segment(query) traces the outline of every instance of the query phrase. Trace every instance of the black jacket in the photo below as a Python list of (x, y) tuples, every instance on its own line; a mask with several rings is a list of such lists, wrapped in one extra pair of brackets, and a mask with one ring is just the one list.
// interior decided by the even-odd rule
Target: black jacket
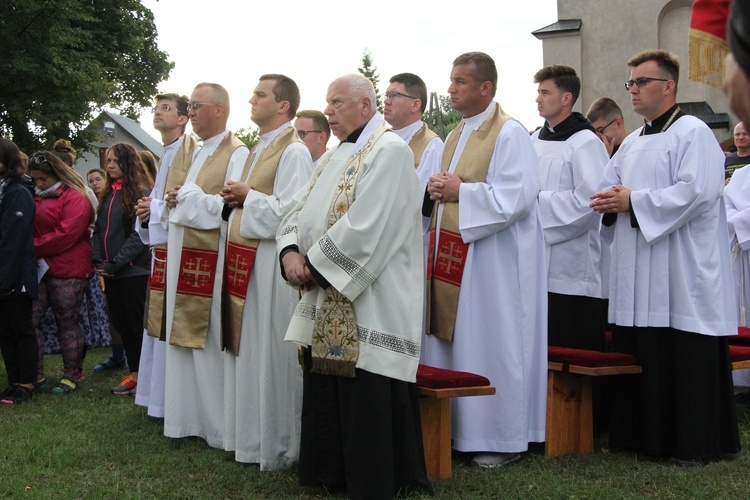
[(22, 180), (17, 180), (9, 183), (6, 187), (0, 206), (0, 298), (19, 295), (23, 288), (32, 298), (37, 299), (38, 288), (36, 259), (34, 244), (34, 229), (35, 205), (32, 193)]

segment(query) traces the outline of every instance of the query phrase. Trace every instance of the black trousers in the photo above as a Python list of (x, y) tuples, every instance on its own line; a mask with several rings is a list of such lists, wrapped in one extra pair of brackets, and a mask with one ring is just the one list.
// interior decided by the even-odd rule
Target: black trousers
[(332, 489), (345, 490), (350, 499), (388, 499), (411, 492), (433, 492), (426, 475), (416, 385), (357, 369), (355, 379), (317, 374), (309, 372), (310, 354), (307, 350), (303, 383), (303, 404), (299, 468), (300, 484), (304, 486), (322, 485)]
[(148, 275), (144, 275), (117, 279), (105, 278), (105, 288), (111, 321), (121, 336), (130, 372), (137, 372), (139, 368), (140, 356), (142, 344), (145, 303)]
[(32, 323), (32, 298), (24, 292), (15, 297), (0, 300), (0, 347), (5, 365), (9, 384), (33, 384), (36, 380), (38, 346), (36, 333)]

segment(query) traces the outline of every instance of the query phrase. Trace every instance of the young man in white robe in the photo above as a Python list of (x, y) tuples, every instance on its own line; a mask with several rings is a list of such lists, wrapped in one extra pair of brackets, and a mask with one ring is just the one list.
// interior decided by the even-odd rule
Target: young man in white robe
[(149, 281), (150, 290), (147, 313), (151, 320), (147, 323), (142, 346), (139, 369), (138, 388), (134, 404), (146, 407), (148, 416), (164, 418), (164, 396), (166, 344), (161, 338), (163, 300), (163, 296), (165, 271), (162, 253), (166, 251), (167, 233), (161, 222), (161, 215), (165, 204), (164, 197), (168, 176), (175, 158), (182, 162), (191, 157), (197, 143), (191, 136), (185, 134), (185, 129), (188, 122), (188, 98), (174, 93), (157, 95), (153, 112), (154, 116), (153, 121), (154, 128), (160, 132), (164, 149), (152, 192), (138, 202), (136, 210), (136, 229), (143, 243), (151, 246), (151, 271)]
[(597, 138), (592, 125), (582, 114), (572, 110), (580, 92), (580, 79), (572, 67), (560, 65), (543, 67), (533, 77), (538, 86), (536, 102), (539, 113), (545, 120), (544, 126), (532, 135), (539, 161), (538, 165), (541, 189), (538, 197), (540, 216), (547, 247), (548, 279), (548, 345), (602, 351), (604, 347), (604, 325), (601, 316), (603, 294), (600, 267), (602, 248), (599, 235), (600, 217), (588, 207), (591, 192), (596, 190), (609, 157), (603, 143)]
[(223, 447), (224, 419), (224, 356), (221, 339), (221, 300), (223, 263), (226, 225), (221, 216), (224, 205), (220, 189), (230, 180), (237, 180), (248, 157), (248, 148), (225, 128), (229, 113), (229, 98), (225, 88), (213, 83), (203, 83), (196, 86), (190, 98), (189, 113), (192, 129), (204, 142), (196, 151), (183, 185), (168, 186), (166, 197), (167, 207), (162, 213), (162, 222), (168, 229), (166, 294), (166, 323), (167, 345), (166, 360), (164, 434), (173, 438), (195, 436), (203, 438), (211, 447)]
[(431, 492), (425, 469), (415, 377), (419, 360), (423, 297), (423, 266), (420, 212), (421, 190), (409, 147), (389, 129), (375, 107), (375, 91), (370, 81), (362, 75), (349, 75), (336, 80), (328, 87), (326, 112), (333, 134), (342, 142), (323, 156), (307, 188), (299, 191), (298, 204), (283, 222), (277, 240), (286, 280), (303, 291), (285, 338), (304, 347), (304, 383), (301, 444), (299, 466), (300, 484), (344, 490), (349, 498), (387, 498), (417, 492)]
[(686, 466), (703, 465), (740, 449), (732, 386), (731, 367), (726, 336), (736, 334), (737, 324), (723, 193), (723, 154), (711, 130), (697, 118), (683, 114), (676, 102), (680, 63), (670, 52), (656, 50), (639, 53), (628, 62), (631, 72), (627, 86), (634, 111), (645, 118), (645, 125), (630, 134), (607, 165), (599, 191), (591, 195), (593, 209), (604, 215), (602, 233), (612, 244), (609, 319), (615, 326), (611, 349), (634, 354), (644, 371), (640, 376), (612, 383), (612, 416), (610, 426), (610, 446), (638, 450), (655, 457), (670, 457), (675, 464)]
[(458, 57), (453, 64), (449, 89), (452, 107), (463, 114), (464, 119), (446, 140), (440, 173), (429, 178), (427, 190), (437, 206), (423, 208), (423, 215), (433, 215), (434, 257), (428, 264), (430, 281), (429, 322), (424, 342), (423, 363), (437, 367), (473, 372), (488, 377), (497, 390), (494, 396), (457, 399), (453, 405), (453, 447), (458, 451), (474, 453), (474, 464), (485, 467), (493, 467), (513, 462), (528, 448), (528, 442), (543, 442), (545, 434), (547, 355), (547, 314), (545, 249), (537, 199), (539, 190), (538, 159), (528, 132), (521, 124), (504, 113), (494, 98), (497, 84), (497, 71), (493, 60), (486, 53), (470, 52)]
[[(270, 74), (261, 76), (250, 100), (252, 121), (259, 127), (260, 141), (251, 151), (240, 182), (229, 181), (221, 193), (232, 212), (228, 211), (229, 241), (225, 263), (225, 279), (223, 313), (232, 315), (223, 322), (225, 339), (239, 328), (240, 336), (225, 348), (225, 420), (224, 450), (235, 452), (235, 459), (240, 462), (259, 464), (261, 471), (273, 470), (290, 465), (298, 460), (302, 401), (302, 374), (295, 346), (282, 342), (299, 296), (297, 290), (286, 285), (282, 277), (276, 251), (276, 234), (283, 217), (293, 207), (293, 195), (308, 182), (313, 170), (310, 152), (301, 140), (291, 122), (299, 105), (300, 93), (295, 81), (283, 75)], [(227, 301), (237, 302), (236, 308), (226, 309)], [(242, 289), (235, 291), (230, 284)]]

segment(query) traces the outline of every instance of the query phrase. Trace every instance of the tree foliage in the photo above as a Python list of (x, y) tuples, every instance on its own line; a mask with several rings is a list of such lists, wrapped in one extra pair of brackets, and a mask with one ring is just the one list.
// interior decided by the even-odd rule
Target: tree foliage
[[(453, 109), (450, 103), (450, 96), (446, 95), (438, 95), (439, 104), (438, 108), (429, 107), (422, 118), (432, 130), (439, 135), (444, 140), (448, 133), (453, 130), (462, 118), (461, 114)], [(438, 116), (439, 114), (443, 127), (441, 131), (439, 125)]]
[(376, 106), (379, 112), (383, 112), (383, 101), (378, 87), (379, 81), (379, 76), (377, 72), (377, 68), (373, 66), (372, 55), (369, 49), (365, 48), (362, 57), (362, 67), (358, 67), (358, 72), (370, 80), (374, 87), (376, 95)]
[(95, 139), (95, 131), (85, 131), (84, 127), (106, 107), (117, 110), (125, 116), (135, 118), (144, 107), (149, 105), (159, 83), (167, 78), (174, 64), (168, 61), (168, 55), (156, 47), (157, 32), (152, 12), (137, 0), (3, 0), (0, 4), (0, 45), (3, 49), (0, 59), (0, 134), (12, 138), (21, 149), (29, 152), (52, 144), (56, 138), (70, 138), (78, 149), (84, 148)]

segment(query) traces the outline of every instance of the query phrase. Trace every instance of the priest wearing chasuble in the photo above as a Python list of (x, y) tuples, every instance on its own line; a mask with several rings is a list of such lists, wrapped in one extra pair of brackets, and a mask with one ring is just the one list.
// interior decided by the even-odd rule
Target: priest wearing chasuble
[(592, 194), (592, 208), (603, 215), (602, 235), (612, 241), (610, 286), (609, 321), (615, 324), (611, 349), (634, 354), (644, 371), (639, 377), (618, 381), (613, 389), (610, 445), (615, 448), (634, 449), (687, 466), (702, 465), (740, 449), (733, 394), (730, 361), (726, 336), (736, 334), (737, 323), (723, 192), (723, 154), (711, 130), (697, 118), (683, 114), (676, 102), (679, 73), (679, 61), (669, 52), (656, 50), (639, 53), (628, 62), (631, 72), (627, 86), (634, 111), (644, 117), (645, 125), (629, 135), (606, 167), (599, 192)]
[(261, 470), (273, 470), (289, 465), (298, 460), (302, 401), (302, 375), (295, 346), (282, 342), (299, 296), (297, 290), (287, 286), (281, 275), (275, 240), (282, 218), (292, 208), (294, 194), (308, 182), (313, 170), (310, 152), (291, 124), (300, 102), (300, 92), (295, 82), (285, 75), (270, 74), (261, 76), (250, 100), (252, 121), (259, 127), (260, 141), (251, 151), (239, 181), (230, 181), (222, 190), (228, 227), (222, 302), (222, 318), (224, 345), (226, 349), (225, 370), (225, 419), (224, 450), (234, 452), (238, 462), (259, 463)]
[(423, 296), (423, 264), (419, 210), (422, 194), (411, 151), (389, 128), (375, 108), (375, 92), (371, 82), (361, 75), (350, 75), (337, 79), (328, 87), (326, 112), (333, 133), (342, 142), (322, 156), (308, 185), (297, 193), (297, 205), (282, 223), (277, 240), (285, 278), (303, 292), (285, 338), (304, 347), (303, 414), (299, 470), (300, 484), (345, 490), (350, 498), (387, 498), (413, 491), (431, 492), (425, 470), (415, 378), (419, 359)]
[(453, 447), (459, 451), (476, 453), (473, 463), (485, 467), (494, 467), (515, 461), (531, 442), (543, 442), (545, 434), (547, 355), (547, 316), (545, 248), (537, 198), (540, 188), (537, 156), (527, 130), (517, 121), (505, 114), (494, 98), (497, 82), (497, 71), (493, 60), (487, 54), (472, 52), (458, 57), (454, 62), (449, 89), (452, 107), (465, 117), (447, 138), (442, 158), (442, 172), (431, 177), (427, 189), (435, 207), (425, 203), (423, 214), (432, 217), (432, 258), (428, 259), (429, 312), (423, 354), (424, 363), (444, 368), (474, 372), (487, 376), (498, 391), (494, 396), (458, 398), (453, 402)]
[(176, 438), (191, 436), (201, 437), (212, 447), (223, 448), (224, 420), (224, 356), (221, 339), (221, 297), (226, 225), (221, 216), (224, 205), (220, 192), (228, 180), (237, 180), (248, 157), (247, 147), (225, 128), (229, 112), (229, 96), (222, 86), (212, 83), (200, 83), (190, 97), (189, 113), (192, 129), (202, 140), (202, 146), (194, 153), (192, 162), (182, 185), (168, 186), (166, 197), (167, 207), (162, 213), (162, 222), (168, 230), (166, 292), (166, 360), (164, 434)]

